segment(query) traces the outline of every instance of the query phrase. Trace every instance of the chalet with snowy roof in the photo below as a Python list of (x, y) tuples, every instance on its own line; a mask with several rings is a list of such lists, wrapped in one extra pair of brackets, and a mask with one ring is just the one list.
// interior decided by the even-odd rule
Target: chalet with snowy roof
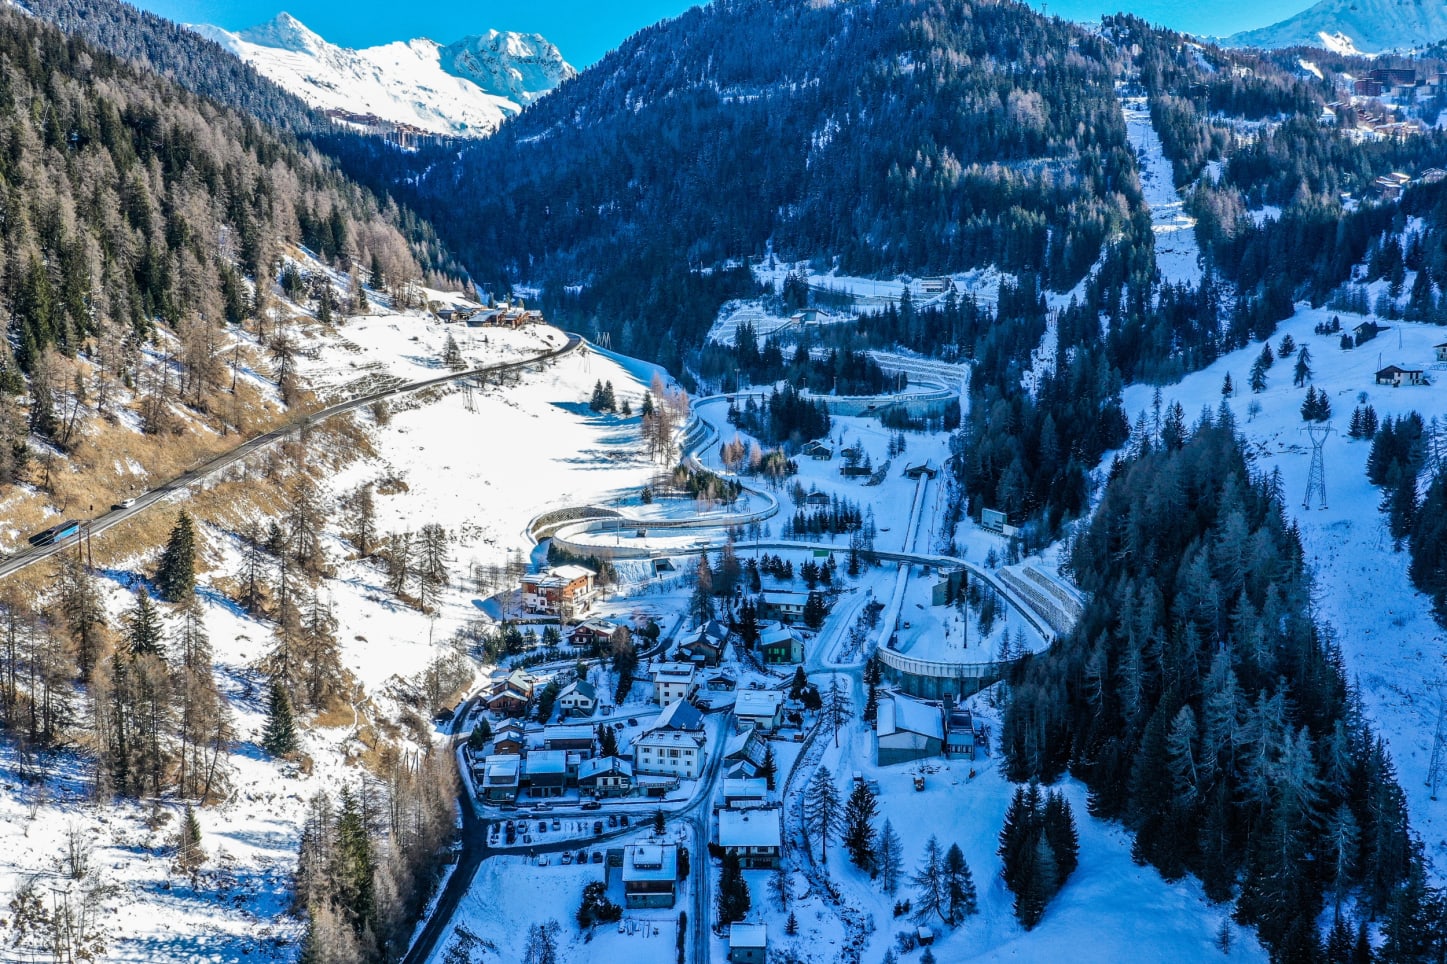
[(1445, 342), (1434, 346), (1434, 349), (1437, 361), (1442, 362), (1447, 362), (1447, 342)]
[(762, 661), (767, 665), (774, 665), (802, 663), (804, 656), (804, 648), (802, 639), (786, 626), (776, 624), (761, 629), (758, 646)]
[(562, 750), (535, 750), (528, 751), (524, 760), (524, 780), (532, 796), (537, 797), (561, 796), (569, 782), (569, 752)]
[(604, 757), (585, 761), (579, 766), (577, 780), (580, 791), (591, 794), (596, 797), (619, 797), (628, 795), (633, 789), (633, 765), (630, 761), (616, 757)]
[(572, 715), (583, 716), (592, 715), (596, 710), (598, 701), (595, 687), (589, 682), (585, 680), (578, 680), (571, 683), (560, 692), (557, 701), (557, 705)]
[(757, 728), (749, 727), (728, 738), (725, 747), (725, 762), (729, 768), (728, 772), (731, 777), (753, 777), (763, 764), (767, 753), (767, 741)]
[(529, 612), (557, 616), (567, 622), (587, 612), (597, 594), (595, 583), (596, 573), (588, 568), (576, 564), (550, 568), (540, 573), (523, 576), (522, 591), (524, 608)]
[(815, 491), (807, 494), (804, 501), (806, 506), (815, 507), (829, 507), (831, 503), (831, 498), (827, 493)]
[(631, 844), (624, 849), (622, 873), (626, 906), (631, 909), (649, 909), (672, 908), (675, 902), (678, 877), (678, 863), (677, 844)]
[(690, 662), (657, 662), (653, 667), (654, 694), (656, 702), (661, 706), (666, 706), (678, 700), (690, 697), (697, 685), (697, 668)]
[(676, 777), (682, 779), (696, 779), (702, 772), (705, 756), (706, 735), (703, 730), (689, 731), (662, 729), (653, 729), (639, 736), (634, 743), (634, 768), (637, 773)]
[(734, 711), (739, 727), (756, 726), (761, 732), (770, 733), (778, 729), (782, 722), (783, 693), (775, 690), (743, 690), (736, 695)]
[(729, 964), (767, 964), (767, 929), (764, 923), (740, 923), (730, 925), (728, 956)]
[(484, 801), (491, 803), (500, 803), (516, 801), (519, 790), (521, 776), (521, 757), (514, 755), (493, 754), (486, 757), (479, 771), (475, 771), (475, 780), (478, 792)]
[(776, 590), (766, 590), (760, 594), (757, 606), (760, 619), (779, 620), (785, 622), (791, 622), (802, 618), (810, 593), (793, 590), (774, 589)]
[(737, 856), (743, 869), (771, 869), (778, 866), (782, 842), (782, 812), (780, 808), (721, 810), (718, 815), (718, 843), (725, 853)]
[(935, 479), (938, 474), (938, 467), (930, 460), (911, 463), (906, 466), (903, 473), (904, 477), (917, 481), (922, 478)]
[(802, 454), (814, 460), (827, 461), (833, 458), (833, 448), (826, 442), (819, 440), (813, 440), (804, 444), (801, 450)]
[(516, 717), (524, 714), (533, 697), (535, 681), (531, 675), (521, 670), (516, 670), (504, 680), (494, 683), (490, 692), (483, 702), (489, 710), (503, 715)]
[(522, 722), (514, 720), (502, 724), (494, 730), (494, 752), (499, 754), (520, 755), (527, 747), (527, 728)]
[(626, 627), (608, 620), (590, 619), (579, 624), (569, 632), (569, 641), (574, 647), (598, 650), (607, 650), (616, 641), (629, 642), (631, 635)]
[(1437, 184), (1447, 179), (1447, 170), (1436, 167), (1431, 167), (1420, 172), (1417, 179), (1419, 183), (1426, 184)]
[(577, 753), (586, 758), (593, 754), (595, 732), (592, 725), (586, 724), (560, 724), (545, 726), (542, 731), (542, 747), (548, 750), (562, 750)]
[(773, 794), (767, 789), (767, 779), (760, 777), (753, 778), (728, 778), (723, 780), (721, 787), (723, 808), (744, 809), (760, 807), (772, 802)]
[(1423, 371), (1419, 369), (1409, 369), (1394, 365), (1390, 365), (1376, 373), (1375, 379), (1377, 385), (1390, 385), (1391, 387), (1414, 386), (1423, 384)]
[(721, 659), (730, 631), (727, 625), (717, 620), (711, 619), (691, 633), (687, 641), (679, 647), (682, 658), (696, 666), (709, 667), (717, 666)]
[(882, 766), (904, 763), (941, 755), (944, 746), (945, 728), (944, 716), (940, 706), (899, 696), (879, 701), (876, 722), (876, 763)]
[(1374, 321), (1359, 322), (1352, 330), (1355, 342), (1359, 345), (1371, 340), (1383, 331), (1387, 330), (1386, 326), (1379, 325)]

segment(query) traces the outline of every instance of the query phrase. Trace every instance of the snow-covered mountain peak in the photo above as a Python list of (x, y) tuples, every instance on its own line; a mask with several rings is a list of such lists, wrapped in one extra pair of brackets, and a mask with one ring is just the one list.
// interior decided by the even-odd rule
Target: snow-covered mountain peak
[(1275, 48), (1303, 45), (1322, 47), (1342, 53), (1377, 53), (1418, 48), (1447, 38), (1447, 6), (1439, 0), (1321, 0), (1313, 6), (1290, 18), (1270, 26), (1237, 34), (1227, 39), (1230, 45)]
[(540, 35), (490, 30), (483, 34), (464, 38), (442, 49), (441, 60), (443, 68), (452, 74), (472, 81), (484, 89), (505, 94), (522, 103), (530, 102), (577, 73), (563, 58), (558, 48)]
[(445, 46), (427, 38), (406, 39), (359, 50), (332, 44), (284, 12), (269, 22), (234, 33), (208, 24), (189, 27), (222, 46), (316, 108), (336, 112), (342, 119), (369, 127), (399, 125), (452, 136), (482, 137), (497, 129), (504, 120), (576, 73), (555, 46), (541, 36), (490, 30)]
[(239, 39), (261, 46), (302, 53), (315, 53), (329, 46), (323, 38), (308, 28), (300, 21), (288, 13), (282, 12), (271, 21), (242, 30), (236, 34)]

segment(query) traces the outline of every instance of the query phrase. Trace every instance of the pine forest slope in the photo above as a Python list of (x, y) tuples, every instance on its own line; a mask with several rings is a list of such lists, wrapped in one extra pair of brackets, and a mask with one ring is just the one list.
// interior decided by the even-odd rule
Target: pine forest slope
[[(800, 4), (761, 0), (725, 0), (648, 28), (489, 138), (455, 156), (425, 155), (411, 163), (427, 175), (405, 195), (422, 211), (449, 214), (449, 240), (481, 280), (543, 284), (549, 310), (614, 328), (624, 349), (658, 357), (699, 343), (723, 295), (751, 288), (742, 272), (704, 272), (773, 248), (791, 256), (833, 258), (848, 272), (938, 272), (990, 264), (1042, 276), (1049, 287), (1067, 290), (1087, 272), (1107, 239), (1132, 231), (1139, 195), (1123, 120), (1112, 93), (1113, 48), (1083, 30), (1012, 3)], [(576, 301), (563, 298), (564, 285), (584, 286)]]

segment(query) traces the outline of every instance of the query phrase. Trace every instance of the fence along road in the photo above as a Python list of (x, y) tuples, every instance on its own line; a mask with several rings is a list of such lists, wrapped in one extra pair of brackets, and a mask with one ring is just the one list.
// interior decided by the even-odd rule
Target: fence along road
[[(575, 333), (564, 332), (567, 341), (561, 346), (525, 359), (488, 365), (400, 385), (356, 397), (295, 418), (278, 428), (253, 438), (136, 497), (129, 507), (112, 510), (88, 520), (81, 520), (82, 532), (87, 529), (92, 536), (103, 532), (158, 502), (198, 484), (231, 465), (286, 438), (300, 433), (324, 420), (394, 397), (468, 378), (518, 370), (560, 357), (577, 349), (583, 344), (583, 339)], [(31, 548), (10, 557), (0, 564), (0, 577), (8, 576), (63, 551), (79, 539), (78, 534), (49, 545)]]

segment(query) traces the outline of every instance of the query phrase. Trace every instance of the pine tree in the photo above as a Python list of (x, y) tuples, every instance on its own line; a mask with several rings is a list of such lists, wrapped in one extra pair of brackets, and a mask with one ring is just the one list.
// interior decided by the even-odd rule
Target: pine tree
[(1249, 386), (1254, 394), (1264, 392), (1267, 386), (1266, 368), (1259, 359), (1251, 367), (1249, 378)]
[(1293, 375), (1294, 386), (1300, 387), (1312, 378), (1313, 371), (1310, 367), (1311, 356), (1308, 347), (1303, 345), (1298, 353)]
[(958, 843), (952, 845), (945, 855), (943, 867), (945, 887), (947, 894), (947, 922), (953, 925), (960, 923), (967, 917), (978, 913), (978, 897), (972, 874)]
[(274, 681), (271, 685), (268, 699), (267, 718), (262, 739), (262, 747), (274, 756), (284, 756), (294, 751), (297, 747), (297, 737), (290, 699), (279, 683)]
[(619, 751), (615, 729), (605, 724), (600, 724), (597, 731), (600, 755), (604, 757), (616, 757)]
[(912, 876), (911, 881), (915, 887), (914, 919), (921, 922), (937, 916), (942, 920), (948, 920), (949, 896), (946, 884), (943, 853), (936, 836), (931, 835), (926, 844), (921, 864), (917, 872)]
[(163, 632), (160, 616), (153, 605), (147, 592), (142, 588), (137, 591), (136, 604), (127, 617), (127, 625), (130, 654), (133, 659), (142, 656), (160, 656)]
[(872, 822), (877, 814), (877, 806), (874, 794), (863, 781), (856, 781), (844, 810), (844, 831), (843, 842), (849, 853), (851, 861), (857, 866), (871, 874), (876, 871), (875, 833)]
[(157, 582), (161, 597), (170, 602), (177, 603), (192, 595), (195, 587), (195, 534), (191, 520), (187, 513), (182, 511), (172, 529), (157, 572)]
[(842, 816), (837, 787), (828, 768), (822, 765), (815, 773), (809, 784), (803, 806), (804, 826), (811, 843), (818, 843), (821, 858), (827, 865), (827, 851), (829, 839), (838, 832)]
[(880, 829), (876, 859), (881, 887), (885, 894), (892, 896), (897, 892), (899, 879), (902, 872), (902, 861), (901, 840), (887, 818)]
[(770, 792), (776, 789), (777, 763), (771, 742), (766, 747), (763, 759), (757, 770), (756, 776), (765, 779), (767, 788)]
[(349, 786), (344, 785), (339, 796), (337, 820), (335, 880), (338, 906), (348, 914), (354, 931), (359, 936), (376, 931), (377, 911), (375, 896), (376, 861), (361, 804)]
[(1070, 804), (1059, 791), (1051, 791), (1047, 796), (1041, 819), (1041, 829), (1052, 850), (1059, 874), (1056, 886), (1063, 885), (1078, 865), (1079, 839)]
[(1022, 868), (1022, 888), (1016, 892), (1015, 909), (1017, 918), (1027, 931), (1034, 928), (1044, 916), (1045, 909), (1055, 890), (1055, 881), (1058, 877), (1058, 869), (1054, 855), (1046, 838), (1040, 834), (1026, 855), (1026, 859)]
[(206, 857), (201, 841), (201, 830), (193, 807), (187, 803), (176, 837), (174, 860), (174, 866), (180, 872), (192, 877), (198, 872)]
[(743, 877), (740, 860), (736, 852), (728, 851), (723, 857), (717, 889), (716, 908), (717, 923), (724, 924), (734, 923), (745, 918), (751, 908), (751, 900), (746, 882)]

